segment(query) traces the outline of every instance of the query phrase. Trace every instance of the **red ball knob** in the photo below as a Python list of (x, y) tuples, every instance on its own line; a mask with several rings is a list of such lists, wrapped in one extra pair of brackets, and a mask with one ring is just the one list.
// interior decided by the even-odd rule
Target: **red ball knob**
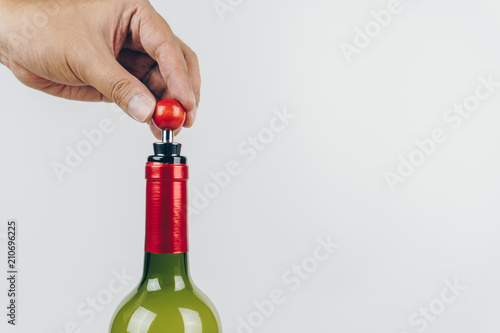
[(184, 124), (186, 117), (186, 112), (181, 104), (177, 100), (173, 99), (163, 99), (159, 101), (158, 100), (153, 118), (156, 125), (159, 129), (164, 130), (176, 131)]

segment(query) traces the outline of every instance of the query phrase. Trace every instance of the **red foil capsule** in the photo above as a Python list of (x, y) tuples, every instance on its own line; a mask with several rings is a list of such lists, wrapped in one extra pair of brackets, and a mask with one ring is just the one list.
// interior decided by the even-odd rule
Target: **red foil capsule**
[(147, 181), (146, 192), (146, 234), (145, 251), (151, 253), (163, 254), (172, 253), (184, 253), (188, 251), (187, 230), (187, 190), (188, 166), (184, 164), (169, 164), (154, 162), (150, 162), (146, 164), (146, 177)]

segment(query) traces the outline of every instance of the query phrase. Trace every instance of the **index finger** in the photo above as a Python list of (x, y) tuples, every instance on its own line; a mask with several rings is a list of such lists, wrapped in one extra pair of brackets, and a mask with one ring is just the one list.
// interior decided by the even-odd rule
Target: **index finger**
[(183, 52), (175, 36), (166, 21), (151, 7), (148, 7), (139, 17), (139, 22), (136, 31), (132, 31), (132, 34), (136, 33), (144, 50), (157, 62), (161, 74), (167, 86), (167, 90), (169, 97), (179, 100), (188, 113), (194, 112), (196, 105), (196, 100)]

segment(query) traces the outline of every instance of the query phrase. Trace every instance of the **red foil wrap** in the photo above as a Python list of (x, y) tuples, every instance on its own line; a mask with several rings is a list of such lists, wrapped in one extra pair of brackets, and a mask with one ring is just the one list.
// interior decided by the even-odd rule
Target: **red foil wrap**
[(181, 164), (169, 164), (154, 162), (150, 162), (146, 164), (147, 193), (146, 196), (146, 232), (145, 251), (151, 253), (165, 254), (170, 253), (183, 253), (188, 251), (187, 230), (187, 189), (188, 169), (187, 165)]

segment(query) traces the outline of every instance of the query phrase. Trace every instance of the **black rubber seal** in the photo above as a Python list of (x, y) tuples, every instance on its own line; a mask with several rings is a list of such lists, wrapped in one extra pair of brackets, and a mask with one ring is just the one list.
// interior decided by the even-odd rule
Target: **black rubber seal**
[(154, 143), (154, 155), (148, 157), (148, 162), (156, 162), (168, 164), (187, 164), (187, 160), (186, 157), (180, 155), (181, 151), (181, 143), (165, 143), (161, 142), (159, 143)]

